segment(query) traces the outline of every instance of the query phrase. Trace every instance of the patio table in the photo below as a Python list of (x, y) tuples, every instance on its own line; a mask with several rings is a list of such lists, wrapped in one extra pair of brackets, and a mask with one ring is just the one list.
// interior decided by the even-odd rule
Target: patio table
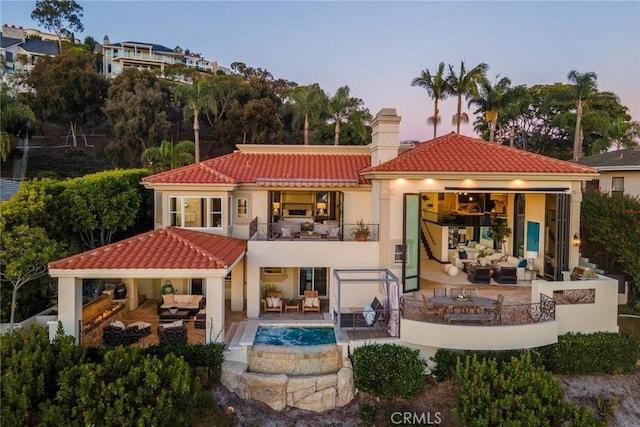
[(437, 296), (429, 298), (429, 302), (437, 306), (441, 306), (445, 307), (444, 314), (455, 312), (456, 309), (461, 309), (467, 311), (471, 310), (474, 311), (481, 311), (483, 314), (486, 309), (494, 308), (498, 301), (495, 299), (484, 297), (472, 297), (468, 300), (459, 300), (454, 297)]

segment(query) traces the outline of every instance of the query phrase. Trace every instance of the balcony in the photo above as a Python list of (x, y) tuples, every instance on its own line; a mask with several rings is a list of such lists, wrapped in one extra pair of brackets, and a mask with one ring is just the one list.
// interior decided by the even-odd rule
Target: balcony
[(261, 241), (320, 241), (324, 242), (347, 241), (364, 241), (377, 242), (379, 239), (379, 224), (364, 224), (369, 230), (369, 235), (358, 235), (354, 232), (358, 225), (354, 223), (341, 223), (331, 224), (315, 222), (298, 222), (285, 220), (273, 223), (259, 223), (255, 222), (252, 224), (251, 239)]

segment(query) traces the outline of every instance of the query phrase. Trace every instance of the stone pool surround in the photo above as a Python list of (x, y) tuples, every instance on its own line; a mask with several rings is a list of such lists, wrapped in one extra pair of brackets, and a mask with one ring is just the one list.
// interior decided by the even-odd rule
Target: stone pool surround
[(318, 412), (324, 411), (344, 406), (354, 398), (355, 390), (352, 365), (349, 358), (342, 358), (342, 366), (337, 372), (332, 374), (301, 376), (290, 376), (283, 374), (268, 374), (248, 372), (248, 364), (229, 360), (222, 363), (221, 383), (228, 389), (244, 399), (252, 399), (260, 401), (268, 405), (273, 409), (279, 411), (288, 406)]
[[(309, 327), (334, 327), (334, 324), (323, 321), (288, 322), (248, 321), (237, 337), (236, 351), (242, 351), (241, 358), (227, 359), (222, 363), (221, 382), (228, 389), (244, 399), (254, 399), (265, 403), (275, 410), (281, 410), (288, 406), (319, 412), (343, 406), (350, 402), (355, 394), (352, 365), (348, 355), (348, 338), (335, 329), (337, 344), (330, 344), (314, 346), (291, 346), (253, 345), (258, 326)], [(259, 353), (257, 358), (252, 362), (252, 352)], [(253, 368), (263, 372), (249, 372), (252, 363)]]

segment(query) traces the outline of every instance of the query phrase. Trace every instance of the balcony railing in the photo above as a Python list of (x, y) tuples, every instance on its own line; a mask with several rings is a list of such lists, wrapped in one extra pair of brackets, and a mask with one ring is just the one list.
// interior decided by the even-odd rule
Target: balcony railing
[[(540, 293), (540, 302), (536, 303), (507, 305), (503, 305), (501, 310), (494, 318), (487, 322), (482, 323), (478, 322), (469, 322), (463, 324), (471, 326), (477, 325), (488, 326), (522, 325), (556, 320), (555, 319), (555, 304), (553, 300), (554, 299)], [(428, 323), (447, 323), (442, 315), (425, 307), (425, 302), (418, 299), (401, 297), (401, 310), (402, 318), (410, 320), (427, 322)]]
[[(318, 223), (308, 223), (292, 222), (286, 225), (281, 222), (273, 223), (261, 223), (255, 222), (255, 226), (251, 228), (251, 238), (255, 240), (292, 241), (354, 241), (358, 240), (363, 241), (379, 241), (379, 224), (365, 224), (369, 230), (368, 236), (359, 237), (352, 232), (356, 229), (356, 223), (341, 223), (337, 225), (329, 225)], [(337, 232), (332, 232), (332, 228), (338, 228)], [(283, 228), (287, 228), (290, 230), (283, 232)]]

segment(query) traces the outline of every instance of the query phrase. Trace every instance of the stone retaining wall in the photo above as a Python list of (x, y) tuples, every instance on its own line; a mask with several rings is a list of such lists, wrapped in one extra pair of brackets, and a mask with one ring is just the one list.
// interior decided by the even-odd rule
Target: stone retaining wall
[(354, 398), (355, 390), (352, 365), (349, 358), (343, 358), (342, 366), (337, 373), (312, 376), (288, 376), (284, 374), (266, 374), (247, 372), (247, 364), (242, 362), (226, 361), (222, 363), (221, 382), (228, 389), (244, 399), (253, 399), (265, 403), (275, 410), (281, 410), (288, 406), (313, 411), (320, 412), (344, 406)]

